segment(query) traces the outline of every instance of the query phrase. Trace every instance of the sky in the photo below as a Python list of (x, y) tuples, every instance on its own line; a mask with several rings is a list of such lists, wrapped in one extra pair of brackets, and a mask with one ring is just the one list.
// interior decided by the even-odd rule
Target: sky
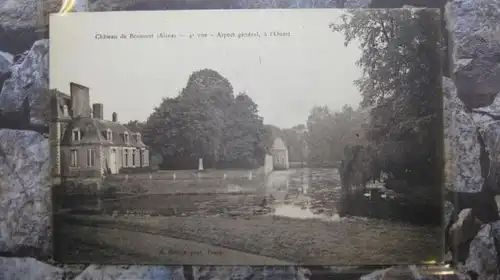
[[(89, 87), (91, 102), (104, 104), (104, 119), (111, 119), (112, 112), (117, 112), (120, 123), (135, 120), (145, 121), (163, 98), (176, 96), (186, 86), (187, 80), (192, 72), (206, 68), (215, 70), (228, 79), (234, 89), (234, 93), (246, 92), (258, 106), (260, 115), (266, 124), (272, 124), (282, 128), (288, 128), (298, 124), (305, 124), (312, 106), (327, 106), (333, 110), (339, 110), (345, 103), (357, 107), (362, 97), (353, 81), (361, 76), (361, 69), (354, 64), (362, 53), (357, 43), (345, 47), (343, 35), (332, 31), (329, 27), (330, 23), (339, 21), (341, 10), (328, 9), (288, 10), (179, 11), (90, 13), (74, 13), (61, 16), (52, 16), (50, 26), (50, 87), (69, 94), (69, 83), (73, 82)], [(226, 38), (218, 37), (219, 32), (224, 34), (259, 33), (260, 37)], [(115, 35), (119, 38), (122, 33), (129, 39), (96, 39), (98, 37)], [(129, 34), (151, 34), (153, 38), (130, 38)], [(272, 32), (289, 33), (289, 36), (268, 36)], [(158, 38), (158, 33), (173, 35), (177, 38)], [(212, 34), (204, 38), (199, 38), (197, 34)]]

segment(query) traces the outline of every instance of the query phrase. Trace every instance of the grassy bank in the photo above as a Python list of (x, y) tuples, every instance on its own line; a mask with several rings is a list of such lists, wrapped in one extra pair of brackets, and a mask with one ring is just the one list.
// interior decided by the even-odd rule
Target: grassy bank
[(362, 263), (366, 264), (403, 263), (418, 263), (425, 260), (434, 259), (439, 255), (441, 246), (441, 228), (435, 227), (420, 227), (401, 224), (397, 226), (383, 221), (373, 220), (344, 220), (337, 222), (324, 222), (316, 220), (302, 220), (267, 216), (244, 219), (234, 219), (219, 217), (146, 217), (76, 216), (65, 216), (62, 222), (66, 224), (75, 224), (113, 228), (118, 228), (164, 235), (176, 238), (191, 240), (255, 254), (276, 258), (306, 265), (330, 265), (334, 264), (351, 265)]
[(213, 265), (294, 265), (291, 263), (276, 259), (223, 248), (193, 241), (182, 240), (165, 236), (125, 230), (79, 226), (62, 227), (56, 249), (57, 257), (66, 261), (70, 261), (94, 263), (119, 263), (128, 264), (132, 263), (139, 264), (168, 264)]

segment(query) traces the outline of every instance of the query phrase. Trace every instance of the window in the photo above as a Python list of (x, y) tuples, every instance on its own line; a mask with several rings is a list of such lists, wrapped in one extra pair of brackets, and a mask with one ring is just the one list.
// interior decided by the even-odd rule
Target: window
[(134, 166), (136, 166), (136, 154), (135, 150), (131, 150), (132, 154), (132, 166), (136, 167)]
[(63, 116), (65, 116), (65, 117), (69, 116), (68, 105), (64, 104), (66, 105), (63, 105)]
[(128, 167), (128, 161), (129, 163), (128, 159), (128, 155), (129, 157), (128, 152), (129, 152), (128, 149), (125, 149), (124, 152), (124, 167)]
[(144, 162), (145, 155), (144, 153), (144, 149), (142, 149), (139, 151), (140, 159), (140, 167), (143, 167), (145, 163)]
[(75, 149), (74, 149), (70, 151), (70, 155), (71, 159), (70, 161), (71, 167), (77, 167), (78, 165), (78, 151)]
[(72, 135), (73, 141), (80, 141), (81, 139), (81, 132), (80, 130), (76, 128), (77, 129), (73, 129), (73, 133)]
[(106, 140), (112, 141), (112, 133), (111, 129), (107, 129), (106, 132)]
[(124, 142), (127, 143), (129, 142), (129, 135), (126, 131), (124, 134)]
[(87, 152), (87, 167), (93, 167), (95, 163), (95, 151), (92, 149), (88, 149)]
[(137, 142), (141, 141), (141, 134), (140, 133), (136, 133), (136, 140)]

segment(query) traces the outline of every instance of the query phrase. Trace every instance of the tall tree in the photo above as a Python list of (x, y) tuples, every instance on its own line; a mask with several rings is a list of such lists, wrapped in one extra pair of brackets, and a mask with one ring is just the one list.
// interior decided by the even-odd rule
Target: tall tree
[(289, 162), (307, 162), (307, 146), (306, 139), (307, 131), (305, 125), (301, 124), (288, 129), (283, 129), (284, 141), (287, 147), (289, 155)]
[(361, 109), (354, 109), (346, 104), (339, 112), (332, 112), (328, 107), (316, 107), (312, 109), (308, 119), (306, 143), (307, 144), (309, 164), (313, 166), (324, 167), (337, 167), (343, 157), (345, 147), (349, 145), (355, 145), (362, 144), (365, 138), (363, 132), (365, 126), (367, 122), (367, 115), (365, 111)]
[(222, 164), (236, 167), (247, 166), (256, 166), (262, 162), (265, 152), (263, 142), (263, 120), (258, 114), (257, 106), (249, 96), (245, 93), (240, 93), (234, 100), (233, 104), (229, 108), (227, 112), (226, 123), (224, 128), (223, 153)]
[(134, 132), (137, 132), (142, 134), (143, 129), (144, 125), (144, 123), (138, 120), (134, 120), (130, 121), (126, 124), (125, 125), (128, 129)]
[(368, 136), (372, 145), (377, 146), (378, 154), (384, 172), (391, 174), (393, 178), (406, 180), (415, 185), (431, 186), (439, 183), (441, 179), (442, 160), (441, 155), (442, 147), (441, 110), (440, 80), (441, 76), (440, 35), (440, 16), (435, 11), (414, 9), (388, 10), (350, 10), (342, 16), (341, 23), (331, 25), (332, 30), (345, 34), (345, 46), (358, 41), (363, 53), (357, 64), (363, 69), (363, 76), (355, 82), (363, 94), (362, 106), (371, 108), (371, 120)]
[(195, 168), (197, 164), (197, 158), (203, 158), (205, 167), (244, 165), (244, 166), (255, 165), (263, 155), (261, 146), (263, 129), (262, 120), (258, 115), (257, 106), (246, 93), (233, 96), (233, 88), (229, 81), (216, 71), (208, 69), (202, 69), (191, 74), (184, 89), (174, 98), (165, 98), (149, 117), (143, 129), (144, 142), (163, 157), (163, 168)]

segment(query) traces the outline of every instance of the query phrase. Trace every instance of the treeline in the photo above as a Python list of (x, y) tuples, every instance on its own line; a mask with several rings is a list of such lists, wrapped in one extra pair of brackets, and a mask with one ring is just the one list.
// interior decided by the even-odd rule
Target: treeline
[(145, 123), (135, 121), (128, 124), (131, 129), (142, 132), (145, 144), (149, 146), (154, 156), (153, 162), (166, 169), (197, 169), (198, 159), (202, 157), (205, 168), (252, 168), (263, 164), (266, 147), (271, 141), (269, 131), (265, 128), (262, 118), (258, 114), (257, 106), (247, 94), (241, 92), (234, 96), (232, 84), (216, 71), (208, 69), (202, 69), (191, 74), (186, 85), (176, 97), (163, 99), (160, 105), (156, 107)]
[[(436, 11), (415, 9), (389, 10), (350, 10), (345, 13), (340, 23), (331, 25), (332, 31), (344, 33), (346, 46), (354, 43), (362, 45), (362, 55), (357, 63), (363, 71), (363, 76), (355, 82), (362, 94), (361, 106), (369, 109), (370, 119), (365, 136), (367, 143), (357, 147), (362, 147), (363, 160), (357, 160), (362, 164), (357, 169), (363, 171), (363, 178), (378, 179), (384, 172), (391, 182), (404, 181), (409, 189), (419, 189), (440, 195), (443, 177), (443, 148), (441, 70), (441, 52), (440, 15)], [(355, 150), (356, 145), (352, 145), (351, 151)]]
[(367, 128), (369, 113), (359, 108), (355, 110), (351, 106), (345, 105), (342, 109), (336, 112), (331, 110), (327, 107), (316, 107), (312, 109), (307, 121), (307, 126), (308, 134), (306, 140), (309, 150), (309, 158), (308, 156), (309, 165), (315, 167), (333, 167), (338, 168), (344, 156), (344, 150), (348, 145), (366, 144), (365, 133)]

